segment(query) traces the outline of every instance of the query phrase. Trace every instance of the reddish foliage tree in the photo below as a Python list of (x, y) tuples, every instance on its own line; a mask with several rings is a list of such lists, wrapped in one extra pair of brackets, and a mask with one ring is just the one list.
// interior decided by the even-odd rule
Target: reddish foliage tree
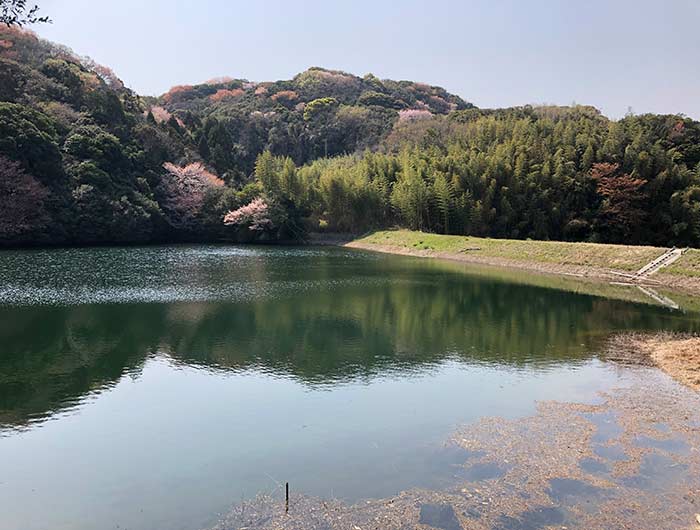
[(178, 95), (189, 91), (194, 87), (191, 85), (179, 85), (171, 88), (167, 93), (163, 95), (162, 99), (167, 103), (172, 101), (177, 98)]
[(618, 241), (626, 241), (639, 229), (647, 217), (647, 213), (643, 207), (648, 194), (643, 190), (646, 181), (621, 172), (618, 164), (598, 163), (592, 166), (590, 174), (596, 185), (597, 192), (603, 199), (599, 212), (599, 216), (601, 228)]
[(234, 89), (220, 89), (215, 93), (210, 96), (209, 97), (211, 101), (220, 101), (237, 97), (244, 94), (244, 90), (240, 88)]
[(223, 180), (207, 170), (201, 163), (193, 163), (182, 167), (167, 162), (163, 165), (167, 172), (162, 181), (163, 206), (175, 228), (190, 228), (195, 223), (201, 212), (206, 196), (211, 190), (224, 185)]
[(284, 103), (287, 102), (291, 102), (299, 98), (297, 92), (289, 90), (284, 90), (278, 92), (271, 96), (271, 99), (276, 102)]
[(32, 176), (25, 173), (20, 164), (0, 155), (0, 241), (15, 242), (21, 241), (24, 235), (34, 235), (47, 224), (49, 219), (44, 207), (44, 201), (48, 194), (47, 190)]

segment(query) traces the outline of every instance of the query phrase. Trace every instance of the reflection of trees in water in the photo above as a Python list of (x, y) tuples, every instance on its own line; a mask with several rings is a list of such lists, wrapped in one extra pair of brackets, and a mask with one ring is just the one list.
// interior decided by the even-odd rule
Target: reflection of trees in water
[[(341, 295), (328, 291), (306, 296), (211, 312), (186, 342), (177, 348), (178, 356), (192, 361), (242, 368), (254, 362), (282, 369), (308, 381), (315, 382), (352, 375), (373, 372), (374, 368), (399, 363), (418, 365), (441, 360), (450, 355), (487, 362), (519, 364), (570, 359), (589, 350), (600, 336), (612, 330), (642, 328), (646, 329), (684, 327), (687, 321), (672, 319), (667, 311), (571, 294), (566, 292), (485, 281), (459, 281), (453, 276), (441, 277), (439, 282), (417, 274), (412, 282), (369, 289), (357, 287), (345, 289)], [(217, 344), (225, 344), (227, 348), (217, 349)], [(204, 358), (197, 352), (209, 352)]]
[(334, 289), (328, 287), (247, 303), (201, 303), (100, 305), (65, 307), (0, 308), (0, 424), (23, 424), (35, 416), (52, 413), (77, 401), (86, 394), (117, 382), (125, 373), (139, 370), (149, 352), (164, 351), (180, 362), (234, 370), (255, 368), (296, 378), (310, 385), (333, 384), (357, 378), (370, 378), (382, 373), (425, 370), (449, 357), (488, 363), (532, 366), (579, 358), (594, 349), (597, 341), (608, 332), (623, 329), (699, 329), (687, 317), (661, 309), (546, 289), (419, 269), (401, 277), (401, 281), (365, 285), (357, 283)]
[(43, 307), (5, 308), (0, 311), (0, 340), (3, 352), (0, 356), (0, 424), (22, 424), (34, 416), (57, 411), (76, 402), (84, 395), (115, 383), (125, 372), (139, 370), (151, 345), (152, 331), (145, 316), (138, 307), (116, 306), (78, 306), (61, 308)]

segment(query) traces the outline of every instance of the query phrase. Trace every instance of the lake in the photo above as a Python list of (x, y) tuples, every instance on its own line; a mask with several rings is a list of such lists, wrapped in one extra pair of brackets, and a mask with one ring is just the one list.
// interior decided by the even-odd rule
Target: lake
[(232, 505), (289, 482), (293, 492), (351, 501), (392, 495), (411, 487), (437, 488), (451, 480), (452, 455), (443, 442), (460, 426), (486, 416), (520, 417), (534, 412), (536, 400), (597, 401), (597, 392), (625, 383), (625, 370), (600, 360), (600, 346), (610, 333), (623, 330), (699, 331), (698, 314), (639, 301), (546, 286), (548, 280), (448, 263), (334, 248), (201, 246), (0, 251), (0, 530), (127, 528), (141, 530), (159, 528), (195, 530), (208, 527)]

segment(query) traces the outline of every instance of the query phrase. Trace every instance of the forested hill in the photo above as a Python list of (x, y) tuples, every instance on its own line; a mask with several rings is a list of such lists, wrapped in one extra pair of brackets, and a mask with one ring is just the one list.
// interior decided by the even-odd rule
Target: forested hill
[[(452, 111), (473, 108), (470, 104), (438, 87), (406, 81), (381, 80), (369, 73), (362, 78), (343, 72), (311, 67), (291, 80), (259, 83), (225, 78), (216, 79), (194, 86), (176, 86), (160, 98), (151, 110), (158, 121), (165, 121), (174, 113), (198, 139), (198, 149), (201, 155), (209, 159), (219, 173), (231, 172), (245, 179), (254, 168), (256, 157), (266, 148), (277, 154), (291, 157), (295, 164), (300, 165), (320, 157), (329, 157), (376, 148), (389, 133), (397, 120), (447, 114)], [(218, 123), (224, 124), (220, 131)]]
[(642, 115), (611, 122), (592, 107), (527, 107), (483, 111), (438, 87), (312, 68), (287, 81), (261, 82), (223, 78), (192, 86), (177, 86), (158, 98), (136, 96), (107, 68), (21, 30), (0, 27), (0, 244), (87, 244), (128, 242), (245, 240), (302, 237), (309, 231), (359, 231), (396, 225), (433, 231), (501, 237), (672, 244), (700, 246), (700, 123), (683, 116)]

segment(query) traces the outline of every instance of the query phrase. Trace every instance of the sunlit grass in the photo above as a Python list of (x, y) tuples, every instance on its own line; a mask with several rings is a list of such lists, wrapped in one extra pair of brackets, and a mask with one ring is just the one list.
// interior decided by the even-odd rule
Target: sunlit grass
[[(567, 265), (583, 265), (602, 268), (635, 271), (662, 254), (666, 249), (658, 247), (545, 241), (494, 239), (465, 236), (443, 235), (403, 230), (375, 232), (359, 240), (366, 243), (404, 248), (422, 251), (468, 253), (472, 252), (479, 256)], [(700, 276), (700, 250), (691, 250), (678, 261), (663, 272), (672, 274)]]
[(700, 277), (700, 250), (696, 249), (691, 249), (683, 255), (680, 259), (667, 268), (662, 270), (664, 273)]

